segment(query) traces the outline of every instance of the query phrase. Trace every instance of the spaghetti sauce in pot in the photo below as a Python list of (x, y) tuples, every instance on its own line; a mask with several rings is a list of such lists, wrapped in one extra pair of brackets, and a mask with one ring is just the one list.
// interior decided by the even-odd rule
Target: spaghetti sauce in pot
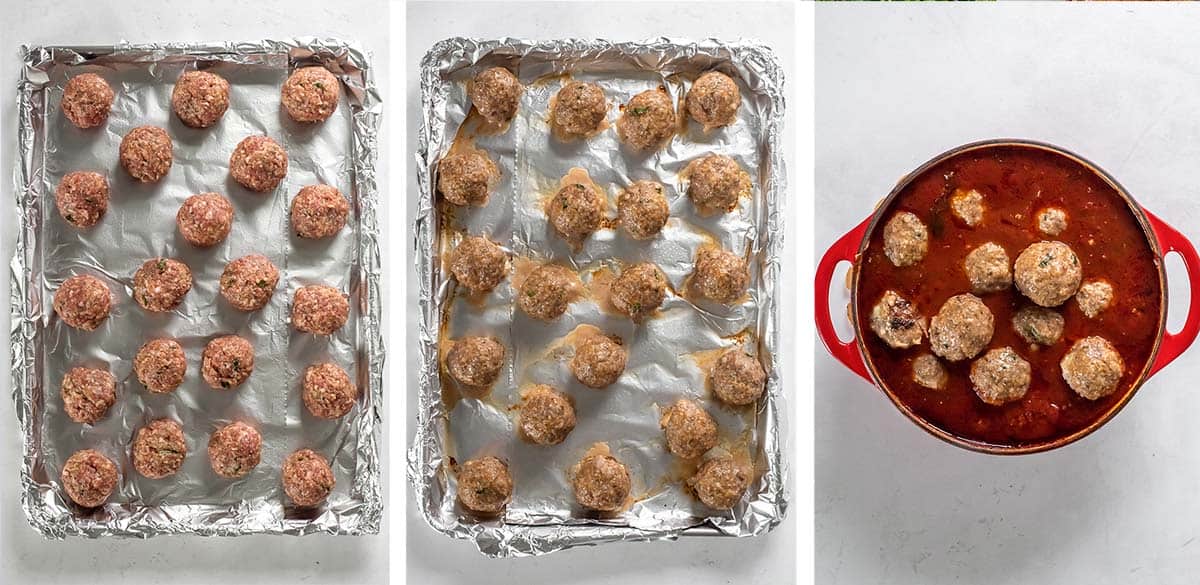
[[(867, 247), (859, 259), (856, 304), (859, 333), (874, 373), (905, 409), (951, 435), (980, 444), (1021, 447), (1046, 443), (1082, 430), (1102, 418), (1138, 384), (1156, 346), (1162, 321), (1161, 265), (1127, 200), (1096, 172), (1070, 157), (1033, 146), (1003, 144), (965, 150), (921, 172), (895, 197), (877, 221)], [(1026, 247), (1040, 241), (1065, 242), (1078, 258), (1084, 283), (1102, 278), (1112, 286), (1112, 300), (1105, 309), (1089, 318), (1074, 297), (1051, 309), (1063, 317), (1063, 336), (1050, 345), (1032, 344), (1021, 336), (1012, 323), (1016, 312), (1035, 304), (1013, 285), (991, 292), (974, 291), (963, 262), (969, 252), (991, 241), (1007, 252), (1009, 268)], [(927, 388), (914, 381), (913, 360), (931, 353), (927, 323), (950, 297), (968, 293), (978, 296), (994, 316), (994, 333), (985, 347), (971, 358), (955, 361), (939, 360), (947, 375), (940, 389)], [(1115, 391), (1094, 401), (1078, 395), (1064, 379), (1060, 362), (1077, 340), (1096, 335), (1109, 341), (1122, 358), (1125, 367)], [(983, 402), (970, 381), (971, 365), (992, 350), (1010, 347), (1031, 366), (1030, 384), (1023, 397), (997, 406)], [(870, 327), (872, 309), (889, 289), (909, 301), (927, 331), (918, 345), (899, 349), (889, 346)], [(927, 249), (922, 259), (900, 268), (884, 253), (884, 224), (901, 211), (912, 213), (927, 227)], [(1039, 212), (1049, 207), (1065, 210), (1065, 229), (1053, 236), (1039, 229)], [(973, 191), (981, 195), (982, 213), (955, 213), (952, 197)]]

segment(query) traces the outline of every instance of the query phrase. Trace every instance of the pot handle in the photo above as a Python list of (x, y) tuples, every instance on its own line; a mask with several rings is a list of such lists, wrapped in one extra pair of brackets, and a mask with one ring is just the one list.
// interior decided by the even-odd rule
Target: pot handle
[(1194, 342), (1200, 332), (1200, 256), (1191, 242), (1181, 233), (1150, 212), (1145, 210), (1146, 215), (1158, 241), (1164, 257), (1168, 252), (1176, 252), (1181, 256), (1187, 272), (1190, 299), (1187, 317), (1181, 330), (1176, 334), (1165, 331), (1157, 356), (1147, 376), (1152, 376), (1178, 357)]
[(870, 217), (838, 239), (823, 255), (817, 267), (815, 295), (816, 307), (816, 324), (818, 333), (823, 343), (831, 355), (856, 374), (873, 384), (857, 345), (856, 338), (844, 343), (839, 339), (833, 323), (829, 308), (830, 289), (836, 266), (844, 261), (853, 262), (860, 244), (870, 224)]

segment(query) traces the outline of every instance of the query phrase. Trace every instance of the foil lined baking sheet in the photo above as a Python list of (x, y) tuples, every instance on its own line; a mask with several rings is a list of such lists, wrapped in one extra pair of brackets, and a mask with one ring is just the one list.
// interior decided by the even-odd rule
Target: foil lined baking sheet
[[(781, 363), (777, 360), (779, 279), (785, 176), (780, 136), (784, 111), (782, 71), (771, 50), (753, 43), (659, 39), (642, 42), (489, 40), (454, 38), (436, 44), (420, 65), (423, 114), (417, 156), (419, 199), (414, 232), (421, 316), (418, 427), (409, 456), (409, 472), (422, 513), (438, 532), (472, 541), (487, 556), (525, 556), (611, 541), (666, 539), (696, 535), (749, 536), (765, 533), (782, 520), (787, 504), (783, 448)], [(674, 291), (683, 291), (699, 246), (716, 244), (745, 255), (750, 259), (751, 285), (747, 301), (731, 307), (670, 293), (657, 316), (638, 326), (590, 298), (575, 302), (564, 316), (547, 325), (515, 309), (513, 279), (523, 266), (553, 260), (576, 269), (588, 289), (629, 262), (652, 261), (663, 269)], [(640, 243), (622, 232), (602, 228), (575, 251), (548, 227), (542, 203), (557, 190), (559, 179), (578, 166), (608, 193), (610, 214), (620, 189), (638, 179), (654, 179), (666, 185), (672, 218), (657, 239)], [(677, 106), (697, 75), (711, 69), (727, 73), (739, 84), (742, 100), (736, 124), (707, 133), (693, 121), (658, 154), (638, 155), (619, 144), (613, 127), (621, 105), (638, 92), (664, 86)], [(682, 396), (699, 400), (719, 423), (722, 439), (717, 449), (752, 462), (757, 475), (746, 496), (733, 510), (712, 510), (697, 501), (682, 485), (692, 470), (667, 453), (658, 421), (663, 409)], [(439, 342), (466, 335), (493, 335), (508, 348), (505, 370), (487, 398), (460, 398), (443, 387)], [(455, 140), (469, 140), (497, 161), (503, 176), (487, 207), (459, 210), (442, 206), (436, 194), (436, 165)], [(619, 516), (602, 518), (587, 513), (574, 502), (569, 470), (597, 443), (604, 443), (631, 471), (634, 503)], [(753, 177), (754, 194), (730, 214), (702, 217), (687, 198), (681, 173), (690, 161), (710, 153), (730, 155)], [(573, 397), (579, 423), (564, 443), (553, 447), (534, 446), (517, 438), (516, 423), (521, 389), (536, 383), (549, 384)], [(547, 119), (551, 98), (571, 78), (600, 84), (609, 100), (609, 129), (585, 141), (566, 143), (552, 137)], [(444, 260), (465, 234), (486, 234), (514, 257), (514, 272), (483, 300), (468, 297), (448, 273)], [(507, 460), (515, 483), (513, 499), (501, 518), (481, 519), (465, 512), (456, 500), (455, 465), (485, 454)], [(624, 375), (614, 386), (594, 391), (575, 381), (568, 368), (572, 331), (587, 324), (621, 337), (630, 354)], [(768, 374), (766, 396), (754, 407), (735, 409), (720, 405), (706, 388), (706, 371), (721, 350), (739, 344), (759, 356)], [(517, 117), (503, 133), (472, 132), (468, 81), (480, 70), (499, 65), (513, 69), (525, 87)]]
[[(17, 249), (11, 265), (13, 397), (23, 433), (22, 504), (32, 526), (49, 538), (70, 535), (147, 537), (171, 532), (207, 535), (378, 533), (382, 512), (380, 441), (383, 353), (381, 333), (379, 232), (375, 170), (381, 102), (365, 51), (336, 39), (308, 39), (256, 42), (23, 48), (23, 69), (18, 88)], [(280, 108), (280, 88), (292, 69), (309, 65), (323, 65), (342, 81), (342, 99), (334, 116), (319, 125), (294, 123)], [(152, 419), (171, 416), (183, 425), (189, 453), (178, 474), (152, 481), (135, 472), (128, 456), (134, 431)], [(170, 95), (177, 76), (190, 69), (210, 70), (231, 82), (230, 107), (215, 127), (189, 129), (171, 112)], [(318, 183), (334, 185), (352, 202), (348, 226), (332, 239), (302, 240), (289, 231), (290, 202), (301, 186)], [(229, 155), (240, 139), (266, 133), (288, 150), (289, 172), (276, 191), (266, 194), (250, 193), (227, 176)], [(144, 260), (158, 256), (179, 258), (191, 268), (195, 284), (177, 309), (164, 315), (145, 312), (131, 299), (132, 276)], [(248, 314), (235, 310), (220, 297), (218, 279), (228, 261), (253, 252), (266, 255), (280, 270), (280, 283), (266, 308)], [(58, 392), (63, 374), (74, 365), (109, 368), (118, 382), (118, 401), (96, 425), (81, 425), (67, 418)], [(104, 506), (86, 510), (72, 503), (59, 486), (62, 464), (70, 454), (85, 447), (100, 450), (121, 470), (117, 488)], [(111, 316), (93, 333), (70, 329), (53, 312), (50, 301), (61, 282), (73, 274), (90, 274), (104, 280), (115, 297)], [(350, 373), (361, 393), (357, 404), (347, 416), (330, 422), (311, 416), (303, 406), (299, 387), (305, 367), (321, 361), (332, 361)], [(111, 195), (108, 212), (98, 226), (80, 231), (66, 224), (56, 211), (53, 192), (62, 176), (76, 170), (93, 170), (108, 176)], [(189, 195), (211, 191), (223, 193), (235, 206), (234, 224), (228, 239), (211, 249), (198, 249), (183, 241), (175, 225), (175, 212)], [(293, 293), (307, 284), (329, 284), (350, 295), (351, 312), (347, 324), (328, 339), (296, 332), (288, 322)], [(174, 164), (158, 184), (133, 181), (118, 163), (118, 147), (125, 132), (144, 123), (166, 128), (174, 143)], [(262, 462), (240, 480), (222, 480), (210, 470), (206, 450), (212, 431), (237, 419), (257, 427), (263, 438)], [(294, 508), (283, 494), (280, 469), (286, 456), (298, 448), (311, 448), (329, 459), (337, 484), (325, 504), (313, 509)], [(209, 338), (233, 333), (250, 339), (256, 351), (254, 371), (244, 384), (232, 391), (213, 391), (200, 377), (200, 355)], [(148, 393), (132, 372), (132, 359), (143, 342), (161, 335), (179, 339), (187, 357), (187, 379), (173, 394)], [(117, 94), (106, 126), (77, 130), (60, 112), (65, 80), (85, 72), (97, 73), (107, 80)]]

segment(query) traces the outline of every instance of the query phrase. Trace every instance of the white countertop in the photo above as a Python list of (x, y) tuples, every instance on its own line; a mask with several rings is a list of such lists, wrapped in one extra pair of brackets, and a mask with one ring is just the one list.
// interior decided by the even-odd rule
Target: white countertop
[[(969, 141), (997, 137), (1035, 138), (1073, 149), (1112, 173), (1142, 204), (1194, 239), (1199, 238), (1200, 118), (1199, 12), (1194, 5), (817, 5), (816, 118), (816, 254), (865, 217), (901, 176), (943, 150)], [(971, 453), (940, 442), (905, 419), (882, 394), (835, 362), (818, 343), (816, 350), (816, 556), (818, 582), (827, 584), (1036, 583), (1194, 583), (1200, 566), (1200, 426), (1192, 419), (1200, 410), (1200, 348), (1193, 349), (1148, 382), (1127, 407), (1102, 429), (1074, 445), (1045, 454), (1006, 458)], [(1181, 322), (1187, 291), (1180, 265), (1169, 260), (1172, 324)]]

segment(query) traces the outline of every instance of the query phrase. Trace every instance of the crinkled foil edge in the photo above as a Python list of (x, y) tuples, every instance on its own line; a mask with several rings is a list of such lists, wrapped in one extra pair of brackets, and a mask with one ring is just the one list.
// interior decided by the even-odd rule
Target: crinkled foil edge
[[(635, 42), (572, 39), (543, 42), (509, 38), (489, 40), (452, 37), (437, 43), (425, 54), (420, 67), (422, 118), (415, 157), (419, 192), (413, 230), (420, 317), (417, 348), (419, 358), (417, 428), (408, 457), (408, 475), (423, 516), (434, 529), (453, 538), (472, 540), (483, 555), (491, 557), (535, 556), (575, 547), (622, 541), (674, 540), (682, 536), (722, 536), (745, 537), (765, 534), (783, 521), (788, 506), (787, 471), (785, 456), (783, 362), (780, 358), (778, 309), (782, 263), (786, 177), (782, 140), (785, 107), (783, 70), (772, 49), (753, 41), (725, 42), (713, 39), (694, 41), (664, 38)], [(507, 54), (522, 55), (533, 52), (592, 53), (611, 49), (631, 56), (650, 50), (668, 50), (681, 54), (721, 55), (755, 70), (768, 82), (764, 85), (771, 102), (771, 112), (764, 126), (769, 169), (763, 191), (766, 199), (768, 238), (763, 276), (764, 297), (759, 317), (764, 347), (773, 357), (765, 395), (758, 413), (767, 470), (745, 514), (729, 519), (716, 519), (684, 529), (647, 530), (629, 527), (594, 525), (518, 525), (495, 522), (445, 523), (435, 514), (447, 489), (438, 472), (445, 466), (444, 430), (449, 416), (440, 398), (438, 347), (440, 308), (436, 293), (438, 220), (434, 203), (433, 169), (438, 153), (435, 146), (442, 143), (449, 86), (439, 65), (451, 55), (490, 52), (499, 49)]]

